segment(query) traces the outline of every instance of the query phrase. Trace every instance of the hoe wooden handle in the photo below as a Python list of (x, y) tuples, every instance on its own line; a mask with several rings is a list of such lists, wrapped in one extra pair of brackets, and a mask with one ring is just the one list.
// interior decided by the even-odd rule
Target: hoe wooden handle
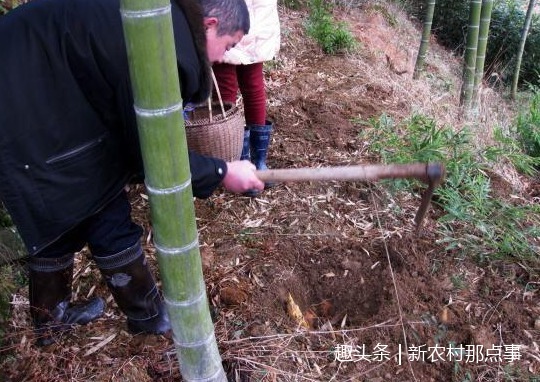
[(381, 179), (404, 178), (414, 178), (435, 185), (440, 183), (444, 175), (444, 168), (442, 164), (436, 163), (415, 163), (411, 164), (371, 165), (340, 166), (336, 167), (306, 168), (284, 169), (272, 169), (261, 171), (256, 171), (256, 175), (261, 181), (268, 182), (292, 182), (315, 181), (376, 181)]

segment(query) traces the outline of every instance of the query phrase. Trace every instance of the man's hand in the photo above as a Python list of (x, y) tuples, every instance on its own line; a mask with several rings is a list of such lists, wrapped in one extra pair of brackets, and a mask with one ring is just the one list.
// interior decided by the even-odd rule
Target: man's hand
[(223, 187), (229, 191), (236, 193), (242, 193), (251, 190), (257, 190), (262, 191), (264, 188), (264, 183), (258, 179), (255, 173), (256, 168), (254, 164), (246, 160), (239, 161), (227, 162), (227, 172), (222, 182)]

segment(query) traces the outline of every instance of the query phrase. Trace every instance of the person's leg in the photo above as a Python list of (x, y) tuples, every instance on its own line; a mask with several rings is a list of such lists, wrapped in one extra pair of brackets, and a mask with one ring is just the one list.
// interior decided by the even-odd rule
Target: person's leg
[[(219, 63), (218, 64), (214, 64), (212, 68), (216, 77), (216, 81), (223, 101), (226, 102), (235, 104), (239, 88), (239, 84), (237, 76), (237, 66), (229, 64)], [(250, 160), (250, 132), (247, 126), (244, 130), (244, 135), (242, 151), (240, 156), (240, 160)], [(214, 89), (213, 96), (214, 101), (218, 100), (216, 89)]]
[[(257, 63), (249, 65), (239, 65), (237, 68), (237, 73), (240, 90), (243, 96), (246, 122), (246, 126), (249, 131), (250, 161), (255, 164), (257, 170), (267, 170), (266, 162), (271, 135), (273, 128), (273, 124), (266, 119), (266, 93), (264, 84), (263, 63)], [(248, 191), (247, 196), (256, 196), (260, 192), (254, 191)], [(273, 186), (271, 183), (265, 183), (266, 188)]]
[(85, 324), (102, 315), (106, 303), (100, 298), (94, 298), (85, 303), (77, 305), (71, 305), (73, 265), (74, 253), (80, 251), (85, 244), (81, 234), (81, 225), (66, 233), (53, 243), (28, 260), (29, 276), (29, 289), (30, 311), (37, 338), (37, 344), (43, 346), (54, 342), (56, 333), (68, 329), (73, 324)]
[(236, 74), (239, 88), (243, 98), (245, 117), (247, 126), (256, 125), (260, 126), (266, 124), (266, 95), (264, 83), (263, 63), (256, 63), (248, 65), (240, 65), (236, 66)]
[(140, 241), (142, 229), (131, 220), (131, 207), (126, 193), (124, 192), (93, 217), (89, 225), (89, 234), (88, 243), (96, 264), (107, 283), (109, 289), (120, 309), (127, 317), (128, 330), (135, 334), (140, 333), (163, 334), (171, 329), (169, 320), (163, 300), (148, 266)]
[[(221, 97), (224, 102), (235, 104), (236, 102), (239, 87), (238, 86), (238, 81), (236, 71), (236, 67), (237, 66), (223, 63), (215, 63), (212, 67), (218, 86)], [(212, 98), (215, 100), (218, 100), (217, 96), (216, 89), (214, 89)]]

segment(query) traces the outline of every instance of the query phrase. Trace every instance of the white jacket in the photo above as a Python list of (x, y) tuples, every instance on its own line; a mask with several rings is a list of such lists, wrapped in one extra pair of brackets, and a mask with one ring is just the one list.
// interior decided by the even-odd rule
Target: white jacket
[(250, 30), (235, 47), (225, 53), (223, 61), (225, 63), (237, 65), (244, 64), (244, 65), (267, 61), (273, 59), (279, 50), (280, 44), (280, 28), (277, 4), (277, 0), (245, 0), (250, 14)]

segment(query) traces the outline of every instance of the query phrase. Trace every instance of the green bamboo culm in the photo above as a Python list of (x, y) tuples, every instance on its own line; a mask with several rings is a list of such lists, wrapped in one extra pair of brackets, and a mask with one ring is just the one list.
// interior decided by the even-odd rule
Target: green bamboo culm
[(469, 21), (467, 32), (467, 39), (463, 71), (463, 80), (460, 99), (460, 104), (464, 109), (466, 111), (470, 110), (474, 84), (477, 51), (479, 31), (479, 26), (482, 4), (481, 0), (470, 0)]
[(534, 10), (536, 4), (536, 0), (530, 0), (529, 3), (528, 8), (525, 19), (524, 25), (521, 32), (521, 36), (516, 61), (516, 66), (514, 71), (512, 85), (511, 94), (511, 98), (515, 100), (516, 99), (519, 77), (521, 66), (522, 59), (526, 41), (529, 31)]
[(431, 33), (432, 23), (436, 1), (437, 0), (426, 0), (426, 12), (423, 27), (422, 37), (417, 58), (413, 75), (413, 79), (419, 79), (420, 74), (423, 70), (426, 56), (428, 50)]
[(489, 31), (493, 6), (493, 0), (483, 0), (482, 3), (479, 31), (476, 62), (472, 99), (472, 108), (477, 110), (479, 102), (479, 91), (484, 75), (484, 69), (487, 44), (489, 35)]
[(157, 251), (164, 296), (171, 322), (182, 378), (186, 381), (227, 381), (219, 352), (210, 313), (203, 276), (197, 232), (182, 108), (182, 103), (174, 42), (170, 0), (121, 0), (121, 12), (128, 56), (140, 142), (144, 165), (146, 186), (149, 197), (155, 247)]

